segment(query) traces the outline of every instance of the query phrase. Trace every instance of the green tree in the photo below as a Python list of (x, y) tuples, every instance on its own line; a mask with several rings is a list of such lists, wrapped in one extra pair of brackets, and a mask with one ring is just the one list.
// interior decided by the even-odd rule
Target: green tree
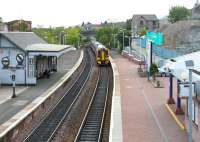
[(169, 22), (174, 23), (181, 20), (187, 19), (187, 17), (191, 15), (191, 13), (186, 7), (182, 6), (173, 6), (169, 11), (169, 13), (168, 18)]
[(125, 27), (129, 32), (131, 30), (132, 20), (133, 19), (128, 19), (127, 18)]
[(139, 36), (141, 37), (145, 35), (147, 34), (145, 33), (149, 30), (148, 29), (147, 27), (144, 27), (140, 28), (140, 29), (138, 33)]
[(112, 28), (108, 26), (105, 26), (103, 27), (99, 29), (98, 29), (96, 33), (97, 33), (96, 36), (97, 41), (98, 41), (105, 45), (105, 46), (110, 48), (111, 46), (112, 39), (112, 35), (114, 34), (115, 29)]
[(28, 32), (28, 28), (27, 24), (23, 21), (20, 21), (19, 26), (21, 32)]
[[(124, 44), (125, 48), (127, 46), (129, 46), (129, 38), (131, 35), (129, 31), (125, 29), (122, 31), (119, 30), (118, 35), (117, 37), (119, 42), (120, 42), (121, 47), (122, 49), (123, 43), (123, 37), (124, 39)], [(123, 35), (123, 31), (124, 33), (124, 38)]]
[(66, 36), (67, 34), (66, 38), (67, 44), (71, 44), (75, 46), (76, 47), (78, 47), (78, 45), (80, 42), (80, 33), (81, 31), (79, 27), (70, 27), (66, 29)]

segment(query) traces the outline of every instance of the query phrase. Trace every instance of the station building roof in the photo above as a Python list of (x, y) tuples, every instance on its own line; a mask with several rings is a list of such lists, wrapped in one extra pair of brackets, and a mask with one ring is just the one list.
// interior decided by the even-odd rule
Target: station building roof
[(0, 32), (0, 34), (7, 38), (10, 41), (18, 47), (23, 50), (25, 50), (26, 47), (32, 44), (36, 44), (40, 43), (47, 44), (47, 42), (42, 39), (34, 33), (32, 32)]
[(4, 37), (15, 45), (19, 48), (25, 52), (29, 52), (31, 55), (35, 55), (35, 56), (39, 55), (50, 56), (56, 56), (58, 57), (64, 53), (71, 50), (75, 50), (75, 48), (70, 45), (65, 45), (53, 44), (49, 44), (34, 33), (32, 32), (0, 32), (0, 35), (4, 36)]
[[(163, 72), (168, 72), (169, 70), (171, 74), (172, 74), (178, 79), (182, 81), (189, 82), (189, 71), (187, 67), (186, 66), (185, 61), (192, 60), (193, 60), (194, 65), (192, 69), (195, 71), (200, 72), (200, 51), (196, 52), (195, 52), (174, 58), (166, 60), (162, 67), (159, 68), (159, 70)], [(194, 73), (193, 72), (192, 77), (193, 82), (200, 82), (200, 75)], [(182, 75), (185, 74), (186, 78), (184, 81)]]

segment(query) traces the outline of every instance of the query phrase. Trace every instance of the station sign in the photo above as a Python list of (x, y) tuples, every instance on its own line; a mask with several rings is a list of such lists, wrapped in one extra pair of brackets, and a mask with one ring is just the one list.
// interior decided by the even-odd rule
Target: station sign
[(146, 35), (147, 39), (153, 42), (154, 44), (162, 46), (163, 44), (163, 33), (159, 32), (147, 32)]
[(3, 66), (6, 67), (8, 67), (10, 63), (10, 61), (8, 57), (3, 57), (1, 61)]
[[(179, 92), (180, 90), (179, 96), (182, 98), (188, 98), (189, 96), (189, 84), (179, 84), (179, 90), (180, 88)], [(195, 94), (195, 87), (194, 86), (196, 85), (192, 84), (192, 95), (194, 98)]]

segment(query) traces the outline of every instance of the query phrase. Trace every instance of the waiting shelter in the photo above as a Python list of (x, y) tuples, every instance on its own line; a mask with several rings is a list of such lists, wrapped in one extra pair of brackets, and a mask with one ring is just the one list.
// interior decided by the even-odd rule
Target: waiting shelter
[[(192, 104), (192, 118), (194, 125), (198, 127), (200, 123), (200, 114), (199, 110), (200, 100), (200, 50), (199, 52), (195, 52), (174, 58), (166, 60), (164, 64), (160, 69), (159, 67), (159, 71), (169, 73), (169, 95), (168, 104), (175, 104), (175, 101), (176, 103), (176, 114), (181, 114), (185, 113), (185, 124), (186, 128), (188, 126), (189, 102), (189, 70), (187, 67), (188, 61), (193, 61), (192, 74), (192, 95), (193, 99)], [(176, 101), (174, 99), (173, 90), (173, 77), (175, 77), (177, 81), (177, 92)], [(185, 111), (184, 113), (181, 104), (181, 100), (184, 100), (182, 99), (186, 100), (186, 106)], [(193, 137), (195, 138), (196, 136), (200, 137), (200, 133), (199, 130), (194, 127), (195, 128), (193, 128), (195, 132)]]

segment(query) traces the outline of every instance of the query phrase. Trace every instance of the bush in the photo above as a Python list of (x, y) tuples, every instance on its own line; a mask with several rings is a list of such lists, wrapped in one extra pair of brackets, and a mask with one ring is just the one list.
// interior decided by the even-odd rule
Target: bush
[(154, 81), (155, 79), (155, 74), (158, 73), (158, 68), (156, 64), (152, 64), (150, 67), (150, 76), (153, 76)]

